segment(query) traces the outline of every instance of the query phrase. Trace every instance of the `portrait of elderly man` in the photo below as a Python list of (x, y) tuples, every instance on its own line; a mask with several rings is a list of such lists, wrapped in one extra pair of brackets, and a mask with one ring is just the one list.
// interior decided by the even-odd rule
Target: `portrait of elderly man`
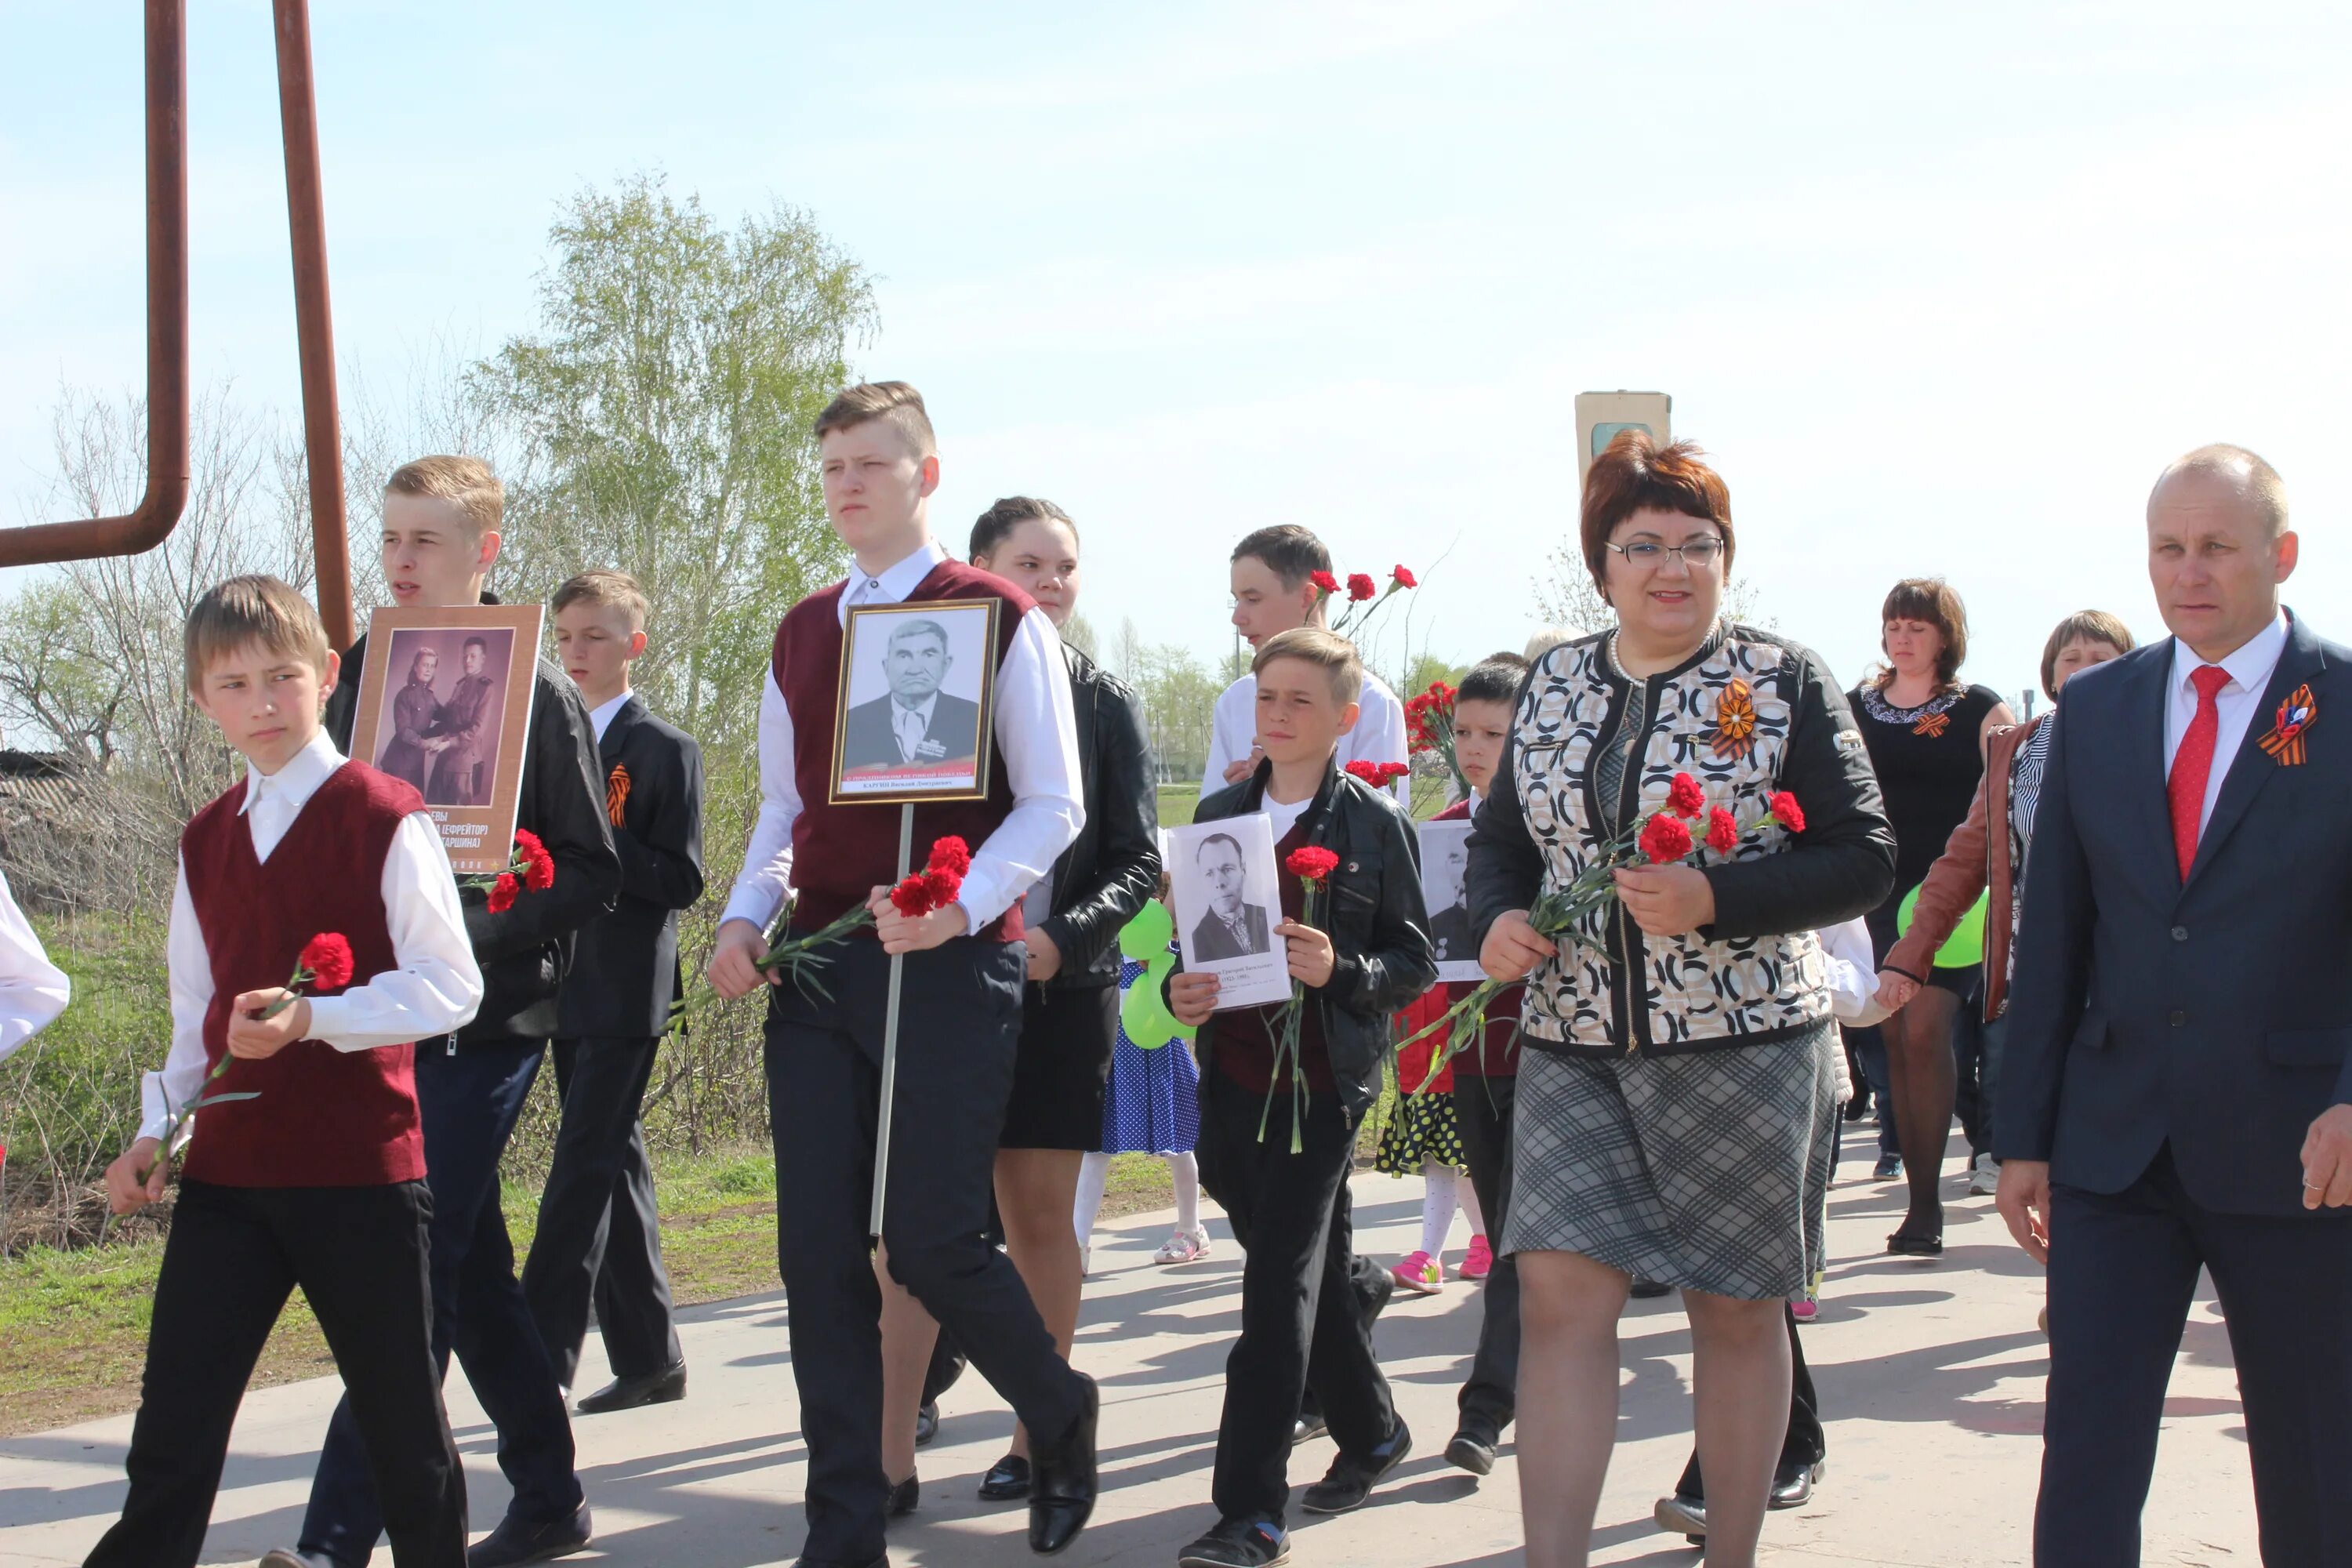
[(1209, 899), (1209, 909), (1193, 931), (1193, 962), (1203, 963), (1241, 958), (1267, 952), (1271, 944), (1271, 924), (1266, 908), (1244, 901), (1246, 874), (1241, 846), (1234, 837), (1216, 833), (1202, 840), (1195, 853), (1196, 865)]
[(846, 713), (842, 765), (845, 773), (893, 769), (914, 764), (977, 763), (982, 716), (977, 703), (944, 691), (941, 687), (954, 662), (947, 631), (937, 620), (914, 617), (892, 629), (882, 659), (889, 694), (855, 706)]

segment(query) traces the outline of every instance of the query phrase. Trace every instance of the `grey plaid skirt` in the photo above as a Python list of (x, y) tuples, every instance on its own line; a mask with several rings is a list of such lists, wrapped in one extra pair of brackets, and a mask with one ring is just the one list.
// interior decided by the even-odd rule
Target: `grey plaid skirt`
[(1824, 1227), (1835, 1131), (1834, 1025), (1826, 1023), (1780, 1042), (1694, 1054), (1583, 1058), (1532, 1048), (1522, 1051), (1513, 1144), (1513, 1190), (1504, 1243), (1506, 1252), (1556, 1250), (1579, 1253), (1638, 1278), (1737, 1299), (1766, 1300), (1799, 1294), (1824, 1265)]

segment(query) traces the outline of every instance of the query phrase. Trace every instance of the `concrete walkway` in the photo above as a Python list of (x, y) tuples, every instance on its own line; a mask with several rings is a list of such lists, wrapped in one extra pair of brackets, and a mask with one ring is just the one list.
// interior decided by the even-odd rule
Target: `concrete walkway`
[[(1893, 1260), (1880, 1250), (1900, 1211), (1900, 1186), (1872, 1182), (1864, 1152), (1852, 1149), (1832, 1201), (1832, 1266), (1821, 1321), (1803, 1332), (1829, 1423), (1830, 1474), (1810, 1507), (1771, 1516), (1763, 1557), (1769, 1563), (1972, 1568), (2027, 1562), (2046, 1361), (2035, 1321), (2039, 1272), (2009, 1241), (1988, 1199), (1954, 1199), (1941, 1261)], [(802, 1463), (781, 1292), (691, 1310), (681, 1328), (694, 1384), (685, 1403), (577, 1423), (582, 1468), (601, 1531), (596, 1550), (572, 1561), (707, 1568), (791, 1563), (801, 1539)], [(1212, 1522), (1207, 1478), (1238, 1290), (1238, 1255), (1218, 1219), (1213, 1259), (1173, 1270), (1150, 1263), (1171, 1222), (1166, 1214), (1140, 1216), (1098, 1233), (1077, 1355), (1103, 1384), (1105, 1500), (1066, 1563), (1172, 1565), (1177, 1548)], [(1379, 1326), (1378, 1344), (1417, 1443), (1409, 1463), (1356, 1515), (1296, 1523), (1297, 1564), (1500, 1564), (1518, 1563), (1517, 1466), (1509, 1454), (1482, 1484), (1442, 1460), (1479, 1309), (1475, 1288), (1453, 1284), (1435, 1298), (1401, 1297)], [(2200, 1296), (2178, 1367), (2146, 1533), (2145, 1563), (2207, 1567), (2257, 1563), (2243, 1430), (2224, 1331), (2208, 1293)], [(1621, 1442), (1600, 1513), (1596, 1563), (1689, 1565), (1698, 1554), (1650, 1521), (1687, 1453), (1689, 1357), (1686, 1321), (1672, 1300), (1634, 1303), (1625, 1319)], [(0, 1443), (0, 1564), (76, 1564), (120, 1508), (129, 1416)], [(989, 1388), (970, 1376), (949, 1394), (940, 1441), (921, 1455), (922, 1508), (893, 1533), (893, 1562), (940, 1568), (1027, 1563), (1022, 1508), (979, 1503), (977, 1479), (1003, 1450), (1012, 1418)], [(203, 1562), (249, 1564), (268, 1546), (293, 1543), (318, 1440), (339, 1385), (331, 1378), (257, 1392), (244, 1406)], [(1365, 1175), (1355, 1183), (1360, 1245), (1390, 1260), (1416, 1243), (1419, 1184)], [(497, 1520), (506, 1500), (488, 1427), (460, 1376), (450, 1390), (478, 1531)], [(1318, 1441), (1296, 1456), (1294, 1484), (1318, 1478), (1332, 1450)], [(593, 1337), (583, 1385), (604, 1377)]]

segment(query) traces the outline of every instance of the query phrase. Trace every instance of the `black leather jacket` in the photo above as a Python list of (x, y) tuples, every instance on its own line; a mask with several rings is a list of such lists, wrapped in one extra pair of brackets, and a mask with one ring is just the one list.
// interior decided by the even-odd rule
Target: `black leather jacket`
[(1135, 695), (1128, 686), (1065, 643), (1081, 765), (1083, 824), (1076, 839), (1055, 865), (1052, 876), (1054, 912), (1039, 928), (1055, 942), (1063, 961), (1048, 989), (1097, 989), (1117, 983), (1120, 970), (1118, 934), (1159, 889), (1162, 867), (1157, 843), (1157, 798), (1154, 773)]
[[(1428, 991), (1436, 976), (1421, 880), (1418, 841), (1407, 814), (1393, 796), (1339, 771), (1334, 759), (1313, 804), (1300, 819), (1309, 843), (1331, 849), (1340, 858), (1326, 895), (1318, 900), (1318, 921), (1332, 937), (1337, 962), (1330, 982), (1306, 994), (1318, 1009), (1344, 1113), (1351, 1125), (1378, 1099), (1393, 1037), (1391, 1016)], [(1196, 824), (1260, 812), (1273, 764), (1262, 761), (1253, 777), (1202, 798), (1194, 815)], [(1198, 1034), (1201, 1060), (1212, 1060), (1220, 1015), (1213, 1015)]]
[[(486, 990), (476, 1017), (457, 1035), (457, 1044), (551, 1037), (558, 1032), (558, 992), (570, 967), (576, 931), (613, 908), (621, 885), (621, 869), (605, 810), (604, 783), (592, 721), (575, 687), (562, 670), (542, 657), (538, 661), (517, 826), (538, 834), (557, 864), (555, 883), (544, 891), (522, 891), (507, 912), (492, 914), (481, 889), (461, 889), (462, 911)], [(368, 649), (363, 636), (343, 658), (341, 680), (325, 709), (325, 728), (348, 756)]]

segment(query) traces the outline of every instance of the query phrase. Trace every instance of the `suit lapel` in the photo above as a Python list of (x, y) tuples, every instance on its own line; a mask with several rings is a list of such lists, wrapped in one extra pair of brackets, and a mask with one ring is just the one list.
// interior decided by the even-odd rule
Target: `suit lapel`
[(2290, 618), (2288, 640), (2226, 773), (2212, 813), (2200, 836), (2197, 854), (2184, 889), (2204, 871), (2263, 787), (2283, 766), (2261, 749), (2260, 741), (2272, 728), (2279, 706), (2294, 689), (2315, 678), (2326, 666), (2318, 638), (2299, 619)]
[(2127, 720), (2125, 732), (2130, 737), (2124, 754), (2126, 780), (2122, 800), (2135, 818), (2135, 837), (2164, 847), (2163, 859), (2153, 863), (2172, 870), (2177, 880), (2167, 784), (2168, 776), (2165, 740), (2169, 675), (2173, 656), (2170, 638), (2148, 650), (2129, 677), (2133, 684), (2124, 699)]

